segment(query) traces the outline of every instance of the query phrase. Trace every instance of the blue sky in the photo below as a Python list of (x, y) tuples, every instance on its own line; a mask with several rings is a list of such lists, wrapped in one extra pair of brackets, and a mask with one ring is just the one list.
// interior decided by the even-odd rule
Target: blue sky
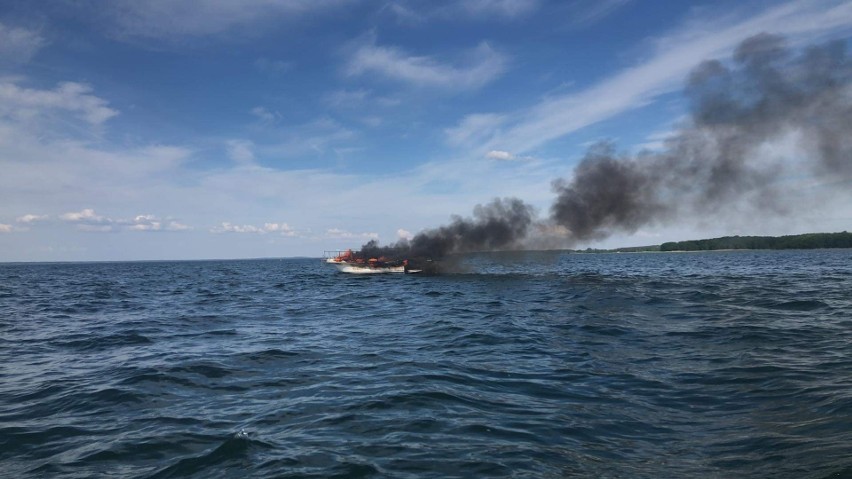
[[(475, 205), (499, 197), (520, 197), (545, 214), (554, 196), (550, 185), (555, 178), (568, 178), (590, 143), (611, 138), (624, 152), (656, 147), (687, 113), (680, 91), (688, 72), (703, 59), (727, 59), (740, 41), (761, 31), (785, 35), (793, 48), (852, 35), (852, 3), (836, 1), (776, 1), (642, 2), (635, 0), (461, 0), (455, 1), (229, 0), (57, 1), (4, 1), (0, 14), (0, 261), (51, 261), (319, 256), (325, 249), (356, 247), (374, 237), (385, 243), (446, 222), (454, 214), (467, 216)], [(697, 218), (647, 227), (582, 246), (613, 247), (730, 234), (776, 234), (848, 230), (852, 224), (852, 199), (821, 192), (820, 185), (802, 178), (796, 193), (833, 206), (758, 219), (732, 213), (723, 220)]]

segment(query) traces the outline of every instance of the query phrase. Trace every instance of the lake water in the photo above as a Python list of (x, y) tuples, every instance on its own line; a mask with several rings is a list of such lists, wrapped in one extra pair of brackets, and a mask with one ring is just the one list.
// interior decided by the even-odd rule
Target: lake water
[(345, 275), (313, 259), (0, 265), (0, 477), (199, 477), (437, 477), (730, 477), (819, 478), (852, 476), (852, 250), (634, 254), (513, 253), (469, 256), (458, 273), (435, 276), (399, 275)]

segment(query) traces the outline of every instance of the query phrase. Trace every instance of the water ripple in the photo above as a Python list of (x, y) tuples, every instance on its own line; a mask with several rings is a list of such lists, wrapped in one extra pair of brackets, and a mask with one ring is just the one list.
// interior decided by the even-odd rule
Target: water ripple
[(3, 477), (566, 477), (847, 477), (852, 467), (852, 251), (835, 251), (609, 255), (548, 253), (471, 255), (458, 273), (432, 277), (402, 276), (350, 277), (310, 260), (0, 265), (0, 343), (0, 458)]

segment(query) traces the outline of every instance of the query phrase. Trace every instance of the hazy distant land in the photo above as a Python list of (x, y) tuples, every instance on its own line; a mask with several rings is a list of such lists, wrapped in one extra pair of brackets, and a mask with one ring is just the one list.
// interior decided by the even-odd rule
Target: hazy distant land
[(729, 236), (716, 238), (663, 243), (659, 245), (642, 246), (611, 249), (594, 249), (576, 250), (576, 252), (641, 252), (700, 251), (723, 250), (744, 250), (767, 249), (777, 250), (788, 249), (852, 248), (852, 233), (844, 231), (837, 233), (812, 233), (796, 235), (776, 236)]

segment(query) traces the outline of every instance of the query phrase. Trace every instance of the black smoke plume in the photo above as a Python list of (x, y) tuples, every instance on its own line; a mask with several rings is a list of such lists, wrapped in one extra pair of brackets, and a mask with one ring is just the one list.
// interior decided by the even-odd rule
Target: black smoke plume
[(809, 174), (852, 174), (852, 66), (843, 41), (806, 49), (800, 56), (794, 56), (781, 37), (764, 33), (744, 40), (736, 50), (730, 67), (716, 60), (704, 61), (691, 72), (685, 92), (692, 108), (690, 120), (666, 142), (662, 151), (619, 156), (612, 144), (602, 143), (593, 147), (577, 167), (571, 180), (557, 180), (552, 184), (557, 197), (551, 209), (552, 221), (565, 228), (568, 241), (601, 239), (616, 231), (634, 232), (643, 225), (671, 220), (682, 214), (713, 214), (723, 207), (744, 200), (754, 212), (778, 212), (786, 209), (776, 182), (786, 166), (780, 161), (767, 160), (760, 150), (792, 134), (796, 135)]
[(508, 249), (518, 247), (527, 234), (534, 219), (534, 210), (519, 199), (497, 199), (485, 205), (477, 205), (474, 209), (473, 218), (454, 217), (449, 225), (421, 232), (409, 240), (402, 240), (389, 246), (380, 247), (374, 239), (361, 247), (361, 254), (366, 257), (410, 258), (421, 258), (440, 259), (451, 253), (459, 253)]
[(560, 246), (566, 247), (579, 242), (602, 239), (617, 231), (634, 232), (644, 225), (669, 222), (684, 214), (714, 214), (727, 205), (744, 201), (756, 212), (783, 212), (785, 207), (778, 179), (788, 166), (760, 150), (786, 138), (794, 138), (807, 171), (798, 171), (819, 177), (831, 176), (842, 178), (852, 175), (852, 64), (843, 41), (812, 47), (795, 56), (781, 37), (764, 33), (742, 41), (728, 65), (716, 60), (704, 61), (692, 71), (684, 92), (691, 105), (691, 116), (665, 143), (661, 151), (619, 155), (614, 145), (606, 141), (591, 147), (570, 178), (553, 181), (556, 197), (549, 220), (537, 221), (530, 206), (517, 199), (499, 199), (475, 209), (473, 219), (454, 218), (449, 225), (421, 232), (411, 240), (380, 248), (374, 240), (363, 246), (365, 255), (396, 257), (406, 256), (439, 258), (452, 253), (519, 248), (537, 232), (558, 230)]

